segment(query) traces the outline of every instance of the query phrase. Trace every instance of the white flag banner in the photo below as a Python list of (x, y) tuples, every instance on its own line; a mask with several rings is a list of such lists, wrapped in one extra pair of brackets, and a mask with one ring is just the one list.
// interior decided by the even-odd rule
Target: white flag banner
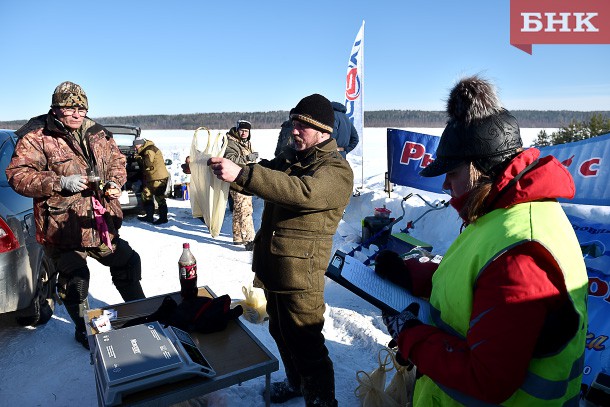
[[(349, 57), (346, 78), (345, 104), (347, 112), (346, 113), (354, 125), (358, 133), (359, 138), (359, 142), (356, 148), (350, 152), (351, 159), (360, 160), (361, 168), (364, 169), (363, 162), (364, 122), (363, 98), (364, 80), (364, 32), (365, 22), (363, 21), (355, 40)], [(364, 179), (362, 174), (362, 183), (363, 185)]]

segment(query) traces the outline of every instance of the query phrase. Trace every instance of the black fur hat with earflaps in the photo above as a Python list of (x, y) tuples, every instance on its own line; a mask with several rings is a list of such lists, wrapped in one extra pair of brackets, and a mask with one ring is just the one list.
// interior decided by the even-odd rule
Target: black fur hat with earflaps
[(477, 76), (472, 76), (459, 81), (450, 92), (447, 103), (448, 123), (441, 137), (434, 162), (422, 170), (419, 174), (425, 177), (433, 177), (442, 175), (454, 169), (464, 163), (471, 162), (482, 172), (493, 177), (522, 149), (522, 142), (519, 128), (516, 118), (503, 108), (491, 83)]

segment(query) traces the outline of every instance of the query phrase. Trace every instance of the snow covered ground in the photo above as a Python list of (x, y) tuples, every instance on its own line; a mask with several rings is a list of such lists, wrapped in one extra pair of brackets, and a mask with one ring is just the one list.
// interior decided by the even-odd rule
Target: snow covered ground
[[(87, 351), (73, 340), (73, 325), (63, 307), (58, 306), (52, 320), (40, 327), (26, 328), (17, 326), (10, 315), (0, 315), (0, 406), (97, 406), (93, 371)], [(251, 253), (231, 243), (231, 213), (226, 212), (220, 236), (214, 240), (199, 220), (192, 218), (189, 201), (168, 199), (170, 223), (160, 226), (141, 224), (132, 213), (126, 215), (121, 234), (142, 257), (142, 284), (147, 297), (180, 290), (177, 264), (183, 242), (189, 242), (198, 263), (198, 284), (209, 286), (217, 295), (228, 294), (234, 299), (243, 298), (242, 287), (251, 283), (254, 274), (250, 271)], [(326, 319), (324, 333), (335, 368), (337, 398), (341, 406), (359, 405), (353, 390), (357, 387), (356, 373), (360, 370), (369, 372), (377, 366), (377, 354), (390, 340), (381, 320), (380, 311), (329, 279), (326, 288)], [(356, 186), (362, 186), (361, 195), (352, 198), (334, 239), (335, 249), (349, 251), (360, 242), (362, 218), (373, 215), (374, 208), (386, 205), (395, 217), (402, 216), (401, 199), (411, 193), (417, 194), (406, 201), (404, 219), (394, 227), (394, 232), (406, 227), (406, 222), (417, 219), (430, 208), (425, 201), (432, 203), (449, 198), (396, 185), (390, 197), (383, 191), (386, 166), (386, 129), (366, 128), (364, 136), (364, 154), (362, 158), (348, 156), (354, 170)], [(415, 223), (415, 228), (410, 231), (413, 236), (434, 246), (434, 252), (443, 254), (457, 235), (461, 224), (453, 208), (431, 211)], [(193, 406), (263, 406), (264, 376), (181, 404)], [(174, 163), (173, 178), (180, 180), (179, 166), (189, 152), (193, 130), (143, 131), (143, 137), (154, 141)], [(122, 302), (111, 282), (108, 269), (91, 260), (90, 306), (94, 308)], [(279, 130), (254, 130), (252, 141), (255, 149), (263, 157), (272, 157)], [(245, 322), (246, 326), (280, 359), (266, 323), (257, 325)], [(540, 129), (522, 129), (524, 144), (529, 147)], [(254, 197), (254, 221), (257, 228), (260, 223), (263, 201)], [(584, 217), (591, 209), (571, 205), (566, 208), (571, 214)], [(302, 397), (283, 404), (287, 406), (304, 406)], [(272, 380), (281, 380), (285, 377), (280, 363), (280, 370), (272, 375)], [(409, 129), (439, 135), (443, 129)], [(609, 218), (605, 212), (599, 216)]]

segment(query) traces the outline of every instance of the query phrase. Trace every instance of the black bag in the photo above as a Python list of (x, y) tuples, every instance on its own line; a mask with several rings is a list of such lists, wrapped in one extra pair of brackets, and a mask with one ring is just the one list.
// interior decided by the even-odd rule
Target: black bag
[(239, 305), (231, 309), (231, 298), (226, 294), (216, 298), (202, 297), (198, 297), (188, 300), (183, 300), (179, 305), (171, 296), (166, 296), (158, 310), (147, 316), (131, 319), (122, 326), (125, 327), (156, 321), (166, 326), (170, 325), (189, 332), (209, 333), (221, 331), (225, 329), (229, 321), (238, 318), (243, 312), (243, 308)]
[(153, 313), (147, 316), (138, 317), (133, 319), (129, 320), (123, 324), (122, 328), (143, 324), (151, 322), (156, 321), (164, 325), (168, 325), (167, 321), (171, 319), (178, 305), (176, 301), (170, 296), (166, 296), (163, 301), (160, 307)]
[(173, 314), (169, 324), (189, 332), (210, 333), (224, 330), (230, 320), (238, 318), (243, 312), (243, 308), (239, 305), (232, 309), (230, 308), (231, 302), (230, 296), (226, 294), (216, 298), (202, 297), (196, 297), (192, 299), (183, 301), (177, 307)]

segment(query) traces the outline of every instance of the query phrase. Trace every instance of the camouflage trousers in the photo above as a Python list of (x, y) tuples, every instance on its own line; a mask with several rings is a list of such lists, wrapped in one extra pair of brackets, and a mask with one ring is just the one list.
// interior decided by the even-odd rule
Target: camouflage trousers
[(252, 197), (231, 190), (230, 193), (234, 201), (233, 214), (232, 218), (233, 222), (232, 228), (233, 234), (233, 240), (234, 244), (244, 244), (254, 240), (255, 233), (252, 215), (253, 211), (252, 202)]

